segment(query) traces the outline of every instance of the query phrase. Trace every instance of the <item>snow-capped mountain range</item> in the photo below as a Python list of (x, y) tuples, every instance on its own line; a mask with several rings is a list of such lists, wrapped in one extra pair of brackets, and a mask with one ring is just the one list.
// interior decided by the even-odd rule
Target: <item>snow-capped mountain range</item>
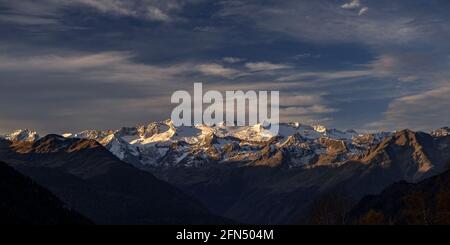
[[(319, 166), (324, 165), (338, 165), (348, 160), (360, 158), (367, 149), (392, 134), (388, 132), (369, 134), (358, 134), (355, 130), (342, 131), (335, 129), (329, 129), (320, 125), (311, 126), (300, 123), (290, 123), (280, 124), (279, 135), (272, 135), (261, 125), (238, 127), (221, 124), (213, 126), (198, 125), (194, 127), (175, 127), (170, 120), (160, 122), (153, 122), (145, 126), (125, 127), (115, 130), (88, 130), (78, 133), (67, 133), (62, 135), (66, 138), (81, 138), (97, 140), (118, 158), (135, 166), (143, 169), (156, 168), (183, 167), (198, 167), (208, 164), (233, 162), (253, 166), (278, 166), (284, 164), (290, 168)], [(12, 141), (34, 141), (39, 139), (39, 133), (29, 130), (18, 130), (3, 137)]]
[(38, 133), (37, 132), (26, 129), (22, 129), (24, 130), (17, 130), (11, 133), (4, 136), (0, 135), (0, 138), (3, 138), (7, 140), (14, 141), (23, 141), (32, 142), (38, 140), (40, 137)]
[[(193, 127), (174, 127), (170, 121), (151, 123), (145, 126), (126, 127), (115, 130), (88, 130), (78, 133), (69, 133), (62, 135), (50, 135), (40, 138), (37, 133), (29, 130), (20, 130), (3, 137), (9, 140), (0, 140), (0, 160), (6, 162), (22, 162), (27, 155), (31, 166), (39, 166), (46, 157), (51, 165), (45, 167), (59, 167), (68, 160), (75, 169), (75, 173), (89, 176), (102, 173), (107, 169), (100, 158), (121, 160), (143, 170), (189, 194), (203, 203), (215, 214), (248, 224), (291, 224), (308, 213), (320, 198), (330, 193), (342, 193), (351, 200), (360, 200), (363, 196), (377, 194), (389, 185), (400, 181), (417, 182), (448, 170), (450, 159), (450, 147), (449, 128), (441, 128), (430, 134), (408, 130), (367, 134), (359, 134), (353, 130), (343, 131), (298, 123), (280, 124), (280, 135), (269, 135), (262, 125), (243, 127), (234, 127), (222, 124), (211, 127), (200, 125)], [(111, 182), (126, 186), (122, 179), (129, 180), (127, 176), (119, 174), (117, 179)], [(141, 184), (133, 181), (128, 183)]]

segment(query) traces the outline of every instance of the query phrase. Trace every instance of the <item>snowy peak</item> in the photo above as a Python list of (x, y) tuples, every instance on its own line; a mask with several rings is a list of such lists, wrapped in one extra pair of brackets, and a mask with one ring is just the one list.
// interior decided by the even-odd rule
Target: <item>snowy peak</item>
[(33, 142), (39, 139), (40, 137), (38, 133), (37, 132), (26, 129), (20, 129), (22, 130), (17, 130), (12, 133), (5, 136), (5, 139), (12, 141), (18, 141)]
[(308, 140), (300, 134), (298, 133), (295, 134), (290, 136), (289, 136), (285, 142), (281, 144), (281, 147), (291, 147), (301, 145), (303, 143), (307, 142)]
[(442, 128), (441, 128), (432, 132), (432, 135), (438, 137), (444, 137), (450, 135), (450, 128), (448, 127), (444, 127)]
[(315, 131), (316, 131), (320, 133), (326, 133), (327, 129), (327, 128), (321, 125), (314, 125), (313, 127)]

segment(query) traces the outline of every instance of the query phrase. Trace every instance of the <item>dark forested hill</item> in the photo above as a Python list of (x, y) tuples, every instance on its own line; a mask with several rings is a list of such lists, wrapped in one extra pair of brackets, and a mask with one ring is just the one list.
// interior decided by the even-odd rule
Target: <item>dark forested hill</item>
[(5, 164), (0, 162), (0, 224), (38, 224), (45, 225), (68, 224), (90, 224), (91, 222), (75, 211), (65, 208), (63, 203), (49, 191), (35, 183), (29, 178), (24, 176)]
[(450, 224), (450, 172), (446, 172), (437, 176), (425, 180), (416, 184), (412, 184), (404, 182), (394, 184), (387, 188), (379, 195), (367, 196), (354, 208), (350, 214), (350, 222), (357, 224), (399, 224), (404, 225), (421, 224), (425, 225), (438, 224)]
[(213, 224), (228, 222), (224, 219), (211, 215), (207, 209), (197, 201), (171, 185), (156, 178), (151, 174), (137, 169), (130, 165), (119, 160), (100, 144), (93, 140), (77, 139), (68, 139), (55, 135), (49, 135), (35, 142), (17, 142), (4, 141), (0, 142), (0, 159), (7, 162), (18, 171), (34, 180), (41, 185), (50, 190), (70, 207), (75, 209), (98, 224)]

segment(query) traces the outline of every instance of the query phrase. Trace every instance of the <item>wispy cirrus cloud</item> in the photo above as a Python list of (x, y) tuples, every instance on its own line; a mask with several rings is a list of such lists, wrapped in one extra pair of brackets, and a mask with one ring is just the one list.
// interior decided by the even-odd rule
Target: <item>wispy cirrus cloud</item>
[(19, 15), (11, 14), (7, 14), (5, 15), (0, 15), (0, 22), (4, 22), (17, 24), (22, 25), (32, 25), (30, 26), (37, 25), (54, 25), (59, 24), (58, 20), (54, 18), (44, 17), (35, 16)]
[(236, 57), (224, 57), (223, 60), (224, 62), (232, 64), (237, 63), (239, 63), (245, 61), (245, 59)]
[[(218, 15), (225, 18), (233, 18), (244, 21), (251, 21), (256, 26), (265, 30), (277, 33), (283, 33), (303, 41), (328, 43), (339, 42), (361, 42), (368, 45), (375, 46), (395, 45), (428, 40), (431, 32), (441, 36), (443, 28), (448, 32), (449, 28), (444, 26), (432, 13), (422, 9), (423, 13), (413, 15), (408, 11), (417, 11), (413, 5), (408, 6), (409, 1), (370, 1), (370, 9), (372, 14), (368, 16), (369, 6), (358, 0), (353, 0), (340, 4), (335, 1), (320, 0), (314, 1), (299, 1), (289, 0), (279, 4), (275, 1), (267, 1), (264, 5), (251, 2), (231, 1), (222, 1), (223, 9)], [(429, 21), (431, 17), (435, 21)]]
[(423, 130), (430, 131), (442, 127), (450, 125), (450, 97), (448, 96), (450, 93), (450, 87), (446, 86), (416, 94), (402, 97), (396, 99), (390, 104), (385, 114), (385, 119), (371, 123), (366, 126), (375, 130), (383, 130), (395, 128), (399, 129), (406, 128), (417, 130)]
[(281, 99), (281, 105), (286, 107), (299, 106), (309, 106), (317, 104), (323, 103), (323, 99), (321, 95), (315, 94), (310, 94), (308, 95), (293, 95), (283, 96)]
[(220, 76), (218, 77), (232, 78), (236, 76), (240, 73), (240, 71), (235, 69), (230, 68), (226, 68), (223, 66), (219, 64), (200, 64), (202, 65), (198, 65), (198, 71), (205, 75)]
[(360, 16), (364, 15), (369, 9), (368, 7), (363, 7), (359, 10), (358, 15)]
[(131, 52), (126, 52), (108, 51), (110, 52), (92, 53), (82, 53), (72, 52), (60, 54), (53, 54), (33, 56), (0, 55), (0, 70), (6, 73), (13, 73), (17, 72), (28, 73), (37, 73), (41, 76), (56, 74), (59, 76), (63, 75), (70, 76), (77, 75), (80, 79), (101, 80), (111, 82), (119, 81), (134, 82), (149, 82), (153, 81), (155, 86), (158, 81), (167, 80), (176, 75), (188, 71), (194, 67), (194, 64), (185, 63), (172, 66), (157, 66), (138, 63), (132, 60), (136, 56)]
[(358, 15), (360, 16), (366, 13), (369, 9), (367, 6), (362, 5), (361, 1), (359, 0), (353, 0), (349, 2), (342, 5), (341, 6), (342, 9), (353, 10), (358, 10)]
[[(164, 1), (154, 0), (44, 0), (38, 1), (25, 0), (21, 1), (5, 1), (0, 3), (0, 5), (6, 8), (6, 16), (3, 16), (0, 20), (12, 22), (19, 24), (35, 25), (40, 24), (62, 24), (61, 20), (63, 11), (71, 8), (78, 7), (90, 8), (102, 14), (131, 17), (141, 19), (166, 23), (179, 20), (178, 14), (186, 3), (192, 2), (197, 0), (184, 1), (180, 0), (168, 0)], [(34, 19), (38, 22), (30, 21)]]
[(236, 66), (236, 63), (243, 61), (243, 59), (231, 58), (229, 57), (224, 59), (225, 63), (233, 64), (235, 68), (225, 67), (224, 65), (220, 64), (213, 63), (209, 64), (202, 64), (197, 66), (198, 71), (205, 75), (209, 75), (222, 77), (231, 79), (244, 76), (249, 76), (251, 72), (270, 72), (289, 69), (293, 68), (292, 66), (284, 64), (277, 64), (264, 61), (262, 62), (248, 62), (244, 64)]
[(270, 71), (277, 70), (288, 69), (292, 68), (292, 66), (284, 64), (277, 64), (265, 61), (263, 62), (249, 62), (245, 64), (245, 67), (252, 71), (256, 72), (257, 71)]
[(65, 5), (84, 5), (95, 9), (104, 13), (142, 18), (157, 21), (168, 22), (173, 20), (173, 16), (169, 16), (171, 11), (178, 10), (182, 7), (183, 1), (179, 1), (173, 0), (165, 1), (143, 0), (145, 1), (125, 0), (73, 0), (69, 1), (65, 1)]
[(359, 9), (361, 7), (361, 3), (360, 0), (353, 0), (349, 2), (342, 5), (341, 4), (341, 8), (346, 9)]
[(316, 123), (323, 122), (324, 118), (328, 121), (332, 120), (331, 114), (339, 111), (339, 109), (328, 106), (322, 94), (300, 94), (302, 95), (285, 93), (280, 99), (280, 116), (282, 121), (299, 121), (311, 123)]
[(133, 52), (122, 52), (114, 51), (95, 53), (59, 51), (46, 55), (27, 56), (13, 53), (8, 53), (0, 55), (0, 72), (2, 76), (0, 84), (0, 104), (11, 104), (0, 109), (2, 131), (9, 131), (17, 127), (37, 129), (46, 132), (62, 133), (66, 130), (73, 129), (115, 127), (125, 124), (133, 124), (140, 121), (145, 122), (152, 118), (157, 121), (168, 117), (167, 112), (171, 110), (170, 97), (171, 93), (181, 88), (189, 88), (189, 83), (182, 84), (190, 79), (189, 73), (197, 66), (193, 63), (179, 63), (167, 66), (145, 64), (136, 61)]
[(333, 108), (329, 108), (323, 105), (314, 105), (310, 106), (303, 106), (289, 107), (282, 109), (281, 109), (280, 113), (282, 117), (287, 117), (291, 118), (296, 117), (299, 119), (303, 116), (309, 116), (313, 115), (329, 113), (335, 112), (338, 110)]

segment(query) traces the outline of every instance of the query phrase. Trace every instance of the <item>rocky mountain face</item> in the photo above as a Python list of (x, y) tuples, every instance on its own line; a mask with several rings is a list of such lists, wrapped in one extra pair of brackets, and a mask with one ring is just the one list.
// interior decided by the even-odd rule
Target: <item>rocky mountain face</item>
[(439, 135), (435, 136), (420, 132), (415, 132), (408, 130), (404, 130), (386, 139), (378, 145), (365, 153), (365, 154), (360, 160), (371, 166), (379, 166), (385, 168), (394, 168), (398, 170), (398, 174), (403, 174), (404, 181), (414, 182), (442, 172), (449, 168), (449, 147), (450, 143), (448, 135)]
[[(368, 167), (359, 173), (354, 179), (347, 183), (351, 189), (346, 191), (353, 194), (358, 193), (360, 198), (370, 193), (375, 194), (384, 193), (379, 196), (370, 196), (365, 198), (347, 215), (354, 203), (349, 203), (348, 196), (334, 195), (325, 196), (324, 201), (316, 202), (312, 214), (314, 223), (323, 224), (331, 224), (323, 221), (333, 220), (332, 224), (375, 224), (379, 223), (390, 224), (412, 224), (424, 221), (412, 220), (401, 215), (403, 205), (410, 207), (408, 202), (414, 203), (416, 198), (400, 200), (402, 196), (408, 196), (409, 188), (419, 182), (423, 183), (448, 170), (450, 166), (450, 138), (447, 134), (435, 136), (408, 130), (403, 130), (386, 139), (376, 147), (367, 152), (361, 161)], [(428, 201), (424, 202), (421, 196), (420, 202), (423, 207), (432, 208), (434, 204)], [(414, 212), (411, 208), (409, 215), (422, 215), (421, 211), (417, 208)], [(379, 189), (380, 186), (386, 187), (398, 182), (402, 184), (396, 184), (386, 190)]]
[(258, 166), (243, 166), (230, 164), (200, 169), (196, 168), (180, 168), (162, 172), (159, 176), (197, 197), (215, 212), (244, 222), (262, 224), (286, 224), (297, 223), (300, 219), (308, 221), (309, 215), (317, 200), (334, 193), (353, 204), (367, 194), (377, 194), (385, 187), (393, 183), (404, 180), (419, 181), (441, 172), (448, 166), (450, 147), (449, 137), (436, 137), (426, 134), (413, 132), (405, 130), (394, 134), (385, 139), (377, 146), (363, 154), (359, 159), (347, 161), (338, 165), (323, 165), (310, 168), (293, 168)]
[(80, 133), (63, 135), (67, 139), (83, 138), (97, 141), (118, 158), (142, 170), (150, 172), (160, 179), (168, 182), (201, 201), (215, 214), (245, 223), (258, 224), (291, 224), (308, 219), (316, 202), (333, 193), (353, 204), (368, 194), (377, 194), (390, 184), (400, 181), (417, 182), (447, 170), (450, 157), (450, 146), (448, 128), (443, 128), (429, 134), (406, 130), (398, 132), (385, 132), (369, 134), (359, 134), (353, 130), (343, 131), (317, 126), (309, 126), (298, 123), (280, 124), (280, 135), (271, 135), (261, 124), (250, 127), (233, 127), (222, 124), (211, 127), (200, 125), (193, 127), (174, 127), (169, 120), (142, 126), (106, 131), (85, 131)]
[(432, 132), (432, 135), (437, 137), (441, 137), (450, 135), (450, 128), (448, 127), (444, 127), (442, 128), (441, 128)]
[(38, 133), (37, 132), (26, 129), (22, 130), (18, 130), (11, 133), (7, 135), (3, 136), (0, 135), (0, 139), (1, 138), (12, 141), (24, 141), (33, 142), (39, 139), (40, 137)]
[(339, 165), (348, 160), (357, 158), (364, 153), (367, 149), (376, 144), (391, 133), (366, 134), (361, 135), (352, 130), (343, 132), (335, 129), (327, 129), (322, 126), (311, 126), (298, 123), (281, 124), (279, 136), (270, 134), (262, 124), (249, 127), (233, 127), (222, 124), (211, 127), (200, 125), (193, 127), (176, 127), (169, 121), (152, 123), (146, 126), (123, 128), (117, 130), (95, 131), (89, 130), (74, 134), (70, 133), (63, 135), (67, 137), (93, 139), (99, 142), (119, 158), (139, 168), (150, 171), (178, 167), (203, 167), (207, 165), (238, 163), (242, 165), (257, 166), (262, 165), (275, 167), (282, 165), (288, 168), (298, 168), (313, 167), (323, 165)]
[(17, 170), (51, 191), (70, 208), (78, 211), (83, 215), (98, 224), (197, 224), (222, 223), (229, 222), (224, 219), (211, 215), (202, 204), (178, 189), (156, 178), (149, 173), (137, 169), (119, 160), (100, 144), (94, 140), (66, 138), (56, 135), (49, 135), (33, 142), (29, 141), (18, 141), (0, 140), (0, 160), (6, 162)]
[[(404, 225), (419, 224), (423, 225), (440, 224), (448, 224), (450, 221), (450, 172), (448, 171), (450, 164), (450, 140), (448, 127), (432, 132), (432, 136), (425, 134), (416, 134), (409, 131), (405, 134), (391, 139), (390, 142), (396, 142), (394, 147), (386, 147), (382, 150), (378, 149), (367, 155), (372, 157), (371, 162), (377, 161), (381, 165), (385, 165), (396, 164), (400, 167), (406, 168), (404, 181), (390, 185), (378, 195), (370, 195), (363, 198), (352, 210), (349, 215), (348, 222), (356, 224), (399, 224)], [(405, 145), (406, 143), (412, 146), (405, 152), (398, 152), (398, 145)], [(417, 183), (410, 181), (413, 177), (430, 177)], [(434, 175), (440, 172), (444, 172), (437, 175)], [(421, 176), (424, 174), (428, 176)]]
[(30, 178), (26, 177), (4, 163), (0, 162), (0, 224), (8, 225), (15, 224), (40, 225), (59, 225), (64, 224), (68, 225), (83, 224), (91, 224), (93, 223), (74, 210), (66, 208), (64, 204), (55, 196), (49, 191), (35, 183)]

